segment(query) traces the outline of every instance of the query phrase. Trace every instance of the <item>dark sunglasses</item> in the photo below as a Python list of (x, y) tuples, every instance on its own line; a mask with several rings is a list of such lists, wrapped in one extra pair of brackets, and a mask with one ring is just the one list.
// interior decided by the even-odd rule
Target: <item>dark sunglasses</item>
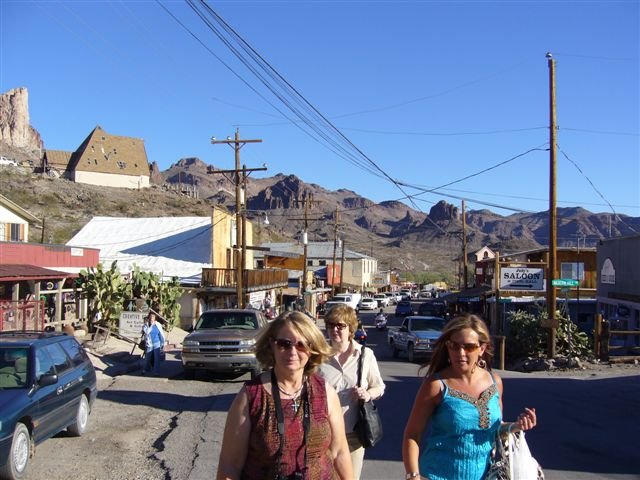
[(308, 352), (308, 346), (305, 342), (301, 341), (294, 342), (294, 341), (287, 339), (275, 338), (274, 342), (279, 349), (283, 351), (286, 350), (288, 351), (294, 348), (300, 352)]
[(325, 322), (325, 327), (328, 329), (332, 329), (336, 328), (340, 331), (345, 330), (343, 329), (347, 328), (347, 325), (343, 323), (339, 323)]
[(461, 347), (465, 352), (470, 353), (474, 352), (480, 348), (480, 344), (474, 343), (461, 343), (455, 342), (451, 340), (447, 340), (445, 343), (448, 348), (455, 351), (459, 351)]

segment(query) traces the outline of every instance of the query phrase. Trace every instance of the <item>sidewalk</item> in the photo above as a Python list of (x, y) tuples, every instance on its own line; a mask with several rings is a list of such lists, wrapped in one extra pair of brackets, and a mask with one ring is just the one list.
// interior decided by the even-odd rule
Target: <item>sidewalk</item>
[[(78, 339), (84, 346), (86, 351), (94, 366), (98, 380), (129, 374), (142, 376), (142, 367), (144, 363), (142, 356), (142, 350), (134, 345), (111, 335), (105, 344), (100, 343), (94, 346), (90, 336)], [(159, 373), (154, 376), (160, 378), (172, 378), (182, 373), (182, 366), (180, 356), (183, 338), (189, 333), (175, 326), (166, 336), (168, 343), (165, 348), (166, 360), (160, 363)]]

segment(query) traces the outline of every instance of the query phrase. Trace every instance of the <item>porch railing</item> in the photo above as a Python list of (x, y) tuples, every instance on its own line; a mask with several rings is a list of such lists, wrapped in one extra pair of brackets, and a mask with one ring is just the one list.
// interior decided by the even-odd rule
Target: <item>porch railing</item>
[[(256, 270), (242, 270), (242, 283), (244, 291), (250, 291), (288, 286), (288, 271), (280, 269), (260, 269)], [(223, 289), (235, 289), (237, 285), (237, 271), (234, 269), (210, 268), (204, 268), (202, 272), (202, 286)]]

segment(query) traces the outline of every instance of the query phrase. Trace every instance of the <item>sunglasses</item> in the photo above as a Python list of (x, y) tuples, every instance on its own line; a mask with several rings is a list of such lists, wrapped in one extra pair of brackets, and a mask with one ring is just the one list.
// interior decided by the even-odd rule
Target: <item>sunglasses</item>
[(347, 328), (347, 325), (343, 323), (339, 323), (325, 322), (325, 325), (326, 329), (332, 329), (336, 328), (340, 331), (345, 330), (343, 329)]
[(448, 348), (455, 351), (459, 351), (461, 347), (465, 352), (470, 353), (474, 352), (480, 348), (480, 344), (474, 343), (461, 343), (455, 342), (451, 340), (447, 340), (445, 343)]
[(297, 341), (295, 342), (291, 340), (287, 339), (275, 338), (274, 342), (278, 348), (282, 351), (288, 351), (294, 348), (299, 352), (308, 353), (308, 346), (305, 342), (301, 341)]

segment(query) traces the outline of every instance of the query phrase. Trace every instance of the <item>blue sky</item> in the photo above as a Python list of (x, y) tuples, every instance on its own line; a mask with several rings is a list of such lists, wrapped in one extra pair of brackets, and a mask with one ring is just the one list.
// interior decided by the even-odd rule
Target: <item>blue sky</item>
[[(211, 145), (210, 137), (225, 138), (239, 129), (241, 138), (264, 140), (242, 148), (242, 161), (248, 167), (269, 166), (263, 177), (285, 172), (332, 190), (345, 188), (378, 202), (447, 185), (442, 189), (417, 196), (415, 206), (427, 212), (441, 198), (460, 206), (460, 198), (467, 198), (467, 209), (486, 208), (506, 216), (514, 210), (541, 211), (548, 209), (549, 157), (549, 71), (544, 53), (551, 51), (556, 60), (557, 150), (557, 195), (559, 207), (581, 206), (593, 212), (612, 212), (640, 217), (640, 1), (624, 1), (242, 1), (210, 2), (210, 6), (327, 120), (312, 130), (256, 79), (184, 1), (58, 1), (0, 0), (0, 91), (26, 86), (29, 90), (31, 123), (41, 134), (48, 149), (74, 150), (97, 124), (112, 134), (144, 138), (149, 161), (157, 161), (163, 171), (183, 157), (197, 157), (220, 168), (233, 168), (233, 151), (224, 145)], [(389, 178), (402, 184), (402, 192)]]

